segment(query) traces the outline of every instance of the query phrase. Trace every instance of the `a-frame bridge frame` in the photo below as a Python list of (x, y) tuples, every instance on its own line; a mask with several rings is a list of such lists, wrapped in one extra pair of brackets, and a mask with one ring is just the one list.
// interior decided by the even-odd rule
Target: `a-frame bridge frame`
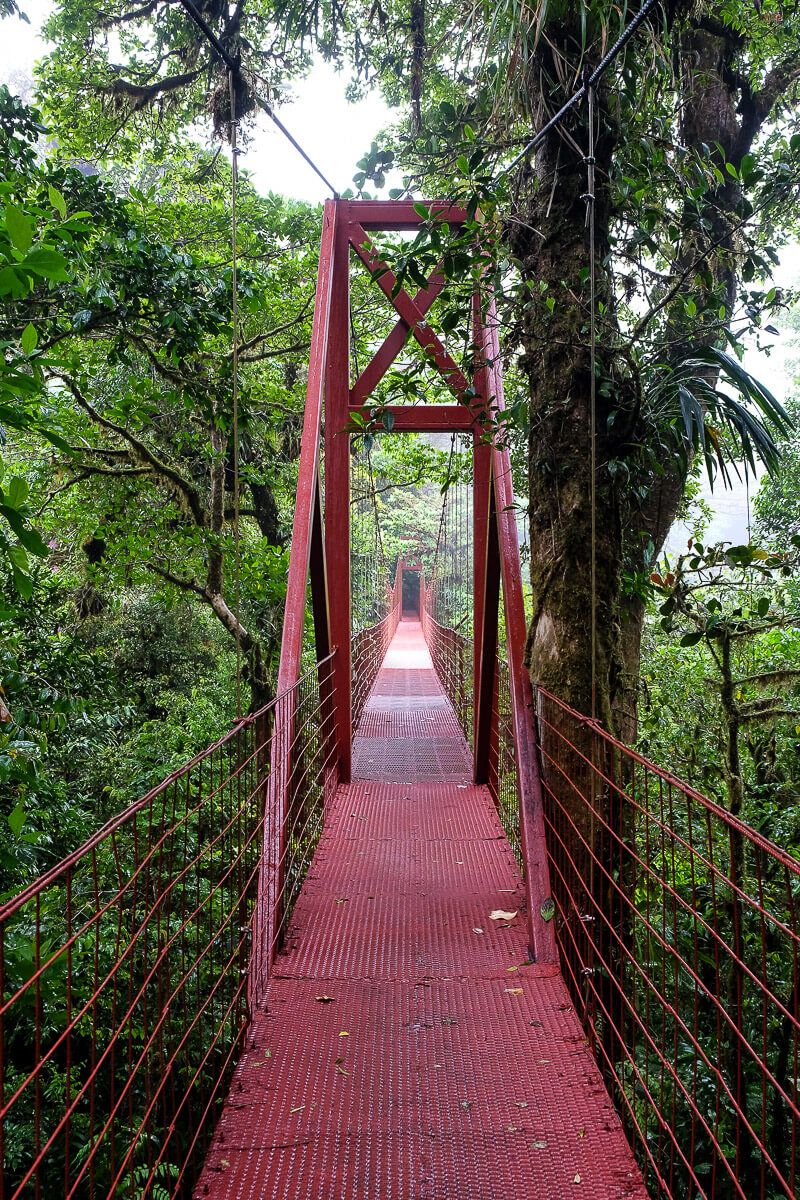
[[(469, 381), (425, 318), (446, 283), (443, 275), (435, 272), (414, 297), (396, 287), (396, 278), (375, 252), (369, 235), (382, 231), (416, 231), (424, 221), (413, 202), (329, 201), (325, 207), (278, 687), (280, 692), (293, 686), (299, 676), (307, 585), (310, 574), (317, 654), (321, 662), (334, 648), (335, 752), (339, 782), (350, 782), (352, 750), (350, 564), (350, 438), (353, 414), (367, 415), (369, 397), (410, 337), (414, 336), (453, 394), (454, 404), (391, 406), (394, 432), (458, 432), (473, 437), (475, 783), (489, 783), (495, 742), (492, 729), (498, 640), (499, 597), (502, 584), (520, 809), (520, 835), (524, 854), (531, 950), (537, 962), (555, 962), (556, 954), (552, 925), (541, 914), (542, 899), (549, 897), (540, 778), (530, 679), (523, 663), (526, 625), (509, 452), (491, 441), (490, 431), (503, 405), (502, 369), (493, 306), (473, 297), (472, 328), (478, 365), (475, 380)], [(351, 247), (394, 308), (399, 320), (351, 388), (350, 377), (350, 257)], [(454, 227), (465, 224), (465, 210), (436, 201), (424, 203), (426, 210)], [(324, 514), (320, 486), (320, 443), (323, 427), (325, 460)]]

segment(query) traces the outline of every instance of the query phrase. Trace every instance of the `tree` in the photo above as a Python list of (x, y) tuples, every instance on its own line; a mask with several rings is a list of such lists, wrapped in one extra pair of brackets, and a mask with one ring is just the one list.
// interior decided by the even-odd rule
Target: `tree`
[[(599, 712), (611, 726), (630, 733), (644, 607), (640, 596), (625, 589), (625, 577), (645, 575), (674, 520), (693, 460), (701, 452), (724, 476), (725, 462), (740, 452), (775, 463), (773, 433), (783, 425), (781, 410), (740, 368), (741, 337), (781, 303), (777, 290), (761, 284), (776, 260), (775, 244), (796, 222), (796, 168), (800, 139), (788, 127), (800, 76), (800, 42), (794, 16), (747, 7), (662, 5), (597, 90), (593, 215), (597, 288), (596, 403), (592, 402), (589, 344), (589, 261), (586, 237), (588, 118), (586, 105), (577, 107), (509, 181), (497, 183), (510, 144), (526, 141), (565, 102), (622, 28), (609, 5), (493, 9), (486, 20), (477, 8), (460, 44), (477, 68), (443, 84), (432, 62), (428, 108), (430, 131), (404, 143), (420, 170), (466, 177), (462, 193), (480, 198), (518, 282), (503, 311), (510, 344), (519, 346), (528, 379), (531, 564), (534, 610), (528, 649), (533, 677), (585, 710), (591, 706), (591, 646), (584, 627), (596, 554), (599, 655)], [(592, 548), (590, 435), (596, 439), (597, 544)], [(726, 378), (745, 403), (737, 404), (719, 385)]]
[[(392, 162), (405, 166), (408, 185), (465, 199), (475, 217), (466, 235), (494, 256), (502, 291), (507, 353), (519, 352), (526, 383), (533, 618), (528, 651), (533, 677), (584, 709), (591, 707), (591, 642), (585, 624), (596, 563), (599, 711), (608, 724), (631, 733), (644, 602), (626, 580), (646, 577), (676, 514), (694, 458), (700, 453), (719, 474), (739, 454), (772, 462), (783, 410), (740, 367), (741, 337), (779, 308), (783, 297), (767, 282), (779, 242), (796, 224), (799, 138), (789, 126), (800, 79), (799, 18), (775, 5), (660, 3), (597, 87), (593, 212), (598, 332), (593, 395), (589, 343), (589, 265), (587, 239), (588, 108), (580, 104), (508, 173), (511, 157), (561, 107), (633, 15), (608, 4), (464, 7), (441, 0), (434, 5), (336, 6), (237, 6), (233, 15), (202, 9), (215, 32), (242, 53), (242, 84), (258, 73), (259, 55), (271, 56), (272, 82), (303, 67), (302, 52), (313, 41), (330, 57), (347, 55), (398, 104), (410, 98), (410, 118), (364, 158), (357, 182), (381, 185)], [(144, 41), (138, 33), (161, 7), (107, 12), (89, 0), (65, 0), (49, 26), (61, 49), (42, 69), (60, 127), (85, 145), (101, 149), (114, 103), (123, 105), (127, 133), (165, 117), (166, 94), (177, 116), (195, 115), (221, 88), (219, 64), (174, 90), (171, 57), (195, 70), (199, 43), (182, 10), (169, 5), (163, 35)], [(113, 82), (134, 72), (141, 87), (157, 86), (157, 108), (147, 109), (145, 96), (113, 95)], [(109, 59), (109, 27), (121, 34), (124, 63), (115, 68)], [(464, 244), (448, 247), (454, 274), (464, 274)], [(406, 279), (426, 261), (420, 244), (416, 263), (406, 254)], [(60, 94), (85, 100), (90, 123)], [(596, 538), (592, 541), (589, 496), (596, 493)], [(97, 42), (94, 54), (76, 53), (89, 37)], [(589, 465), (592, 438), (598, 455), (594, 478)], [(443, 246), (432, 237), (428, 266)]]
[[(242, 180), (239, 294), (242, 319), (239, 350), (242, 584), (237, 584), (233, 450), (229, 167), (187, 145), (166, 168), (141, 163), (109, 176), (79, 171), (51, 155), (43, 169), (17, 180), (13, 208), (24, 242), (34, 235), (24, 207), (38, 213), (45, 197), (58, 198), (58, 236), (81, 238), (71, 271), (54, 251), (59, 270), (44, 288), (17, 284), (2, 311), (2, 335), (7, 344), (19, 348), (22, 381), (46, 399), (49, 435), (59, 451), (48, 464), (56, 479), (44, 504), (76, 488), (84, 495), (73, 525), (93, 585), (112, 574), (130, 584), (149, 574), (206, 604), (241, 648), (255, 704), (270, 697), (284, 582), (283, 544), (294, 454), (302, 381), (296, 364), (306, 349), (319, 217), (315, 210), (271, 197), (260, 199)], [(22, 528), (27, 513), (11, 511), (28, 493), (20, 480), (4, 498), (3, 513), (27, 545), (11, 551), (21, 564), (23, 553), (45, 551), (39, 536)], [(16, 247), (15, 279), (36, 251)], [(16, 404), (16, 429), (40, 431)], [(64, 545), (57, 519), (52, 533)], [(241, 588), (242, 608), (233, 598)]]
[(682, 647), (704, 646), (715, 674), (703, 682), (717, 692), (723, 728), (721, 743), (727, 806), (732, 815), (745, 820), (746, 786), (742, 758), (745, 743), (758, 762), (757, 747), (767, 745), (753, 734), (756, 729), (772, 729), (779, 721), (800, 721), (800, 668), (773, 658), (770, 636), (776, 631), (795, 630), (800, 623), (796, 589), (786, 586), (796, 572), (798, 537), (790, 552), (769, 552), (753, 545), (735, 546), (723, 543), (706, 547), (696, 542), (661, 574), (655, 572), (651, 579), (662, 596), (662, 628), (669, 634), (680, 634)]

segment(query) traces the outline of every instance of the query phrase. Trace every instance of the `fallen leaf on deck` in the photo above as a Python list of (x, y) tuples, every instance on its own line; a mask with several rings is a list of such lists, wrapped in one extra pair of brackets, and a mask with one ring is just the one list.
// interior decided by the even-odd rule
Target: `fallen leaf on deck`
[(519, 967), (516, 965), (512, 965), (506, 969), (508, 973), (510, 973), (518, 971)]
[(537, 1140), (531, 1143), (531, 1148), (536, 1149), (542, 1149), (547, 1148), (548, 1144), (546, 1140), (542, 1139), (541, 1140)]
[(322, 1003), (330, 1003), (334, 1001), (334, 997), (327, 995), (320, 995), (315, 997), (316, 1001)]
[(483, 928), (479, 927), (474, 927), (472, 931), (476, 934), (484, 934), (484, 932)]
[(350, 1036), (348, 1031), (340, 1031), (339, 1035), (340, 1039), (342, 1037), (348, 1037)]
[(506, 993), (514, 995), (523, 995), (523, 988), (519, 987), (515, 988), (506, 988), (505, 991)]
[(298, 1113), (304, 1110), (305, 1106), (306, 1105), (303, 1105), (290, 1109), (290, 1115)]
[(472, 1102), (463, 1099), (460, 1103), (461, 1108), (468, 1112), (471, 1108)]
[(506, 911), (497, 909), (499, 910), (493, 910), (490, 914), (490, 919), (493, 920), (512, 921), (518, 914), (518, 910), (510, 911)]
[(516, 1106), (519, 1108), (524, 1109), (528, 1107), (528, 1102), (524, 1101), (520, 1102), (516, 1102)]
[(340, 1075), (345, 1076), (349, 1076), (349, 1072), (340, 1066), (336, 1066), (336, 1070)]
[(578, 1132), (578, 1137), (580, 1138), (584, 1138), (586, 1134), (586, 1133), (585, 1129), (580, 1129)]
[(580, 1174), (576, 1174), (574, 1177), (573, 1182), (576, 1184), (580, 1184), (582, 1180), (582, 1178)]

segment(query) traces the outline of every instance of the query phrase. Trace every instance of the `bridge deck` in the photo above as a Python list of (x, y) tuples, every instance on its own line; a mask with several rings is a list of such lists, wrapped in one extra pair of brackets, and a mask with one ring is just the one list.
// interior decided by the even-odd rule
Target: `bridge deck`
[(356, 781), (339, 789), (308, 878), (297, 903), (285, 949), (276, 962), (265, 1011), (255, 1016), (250, 1046), (240, 1061), (196, 1195), (225, 1200), (499, 1200), (646, 1197), (645, 1189), (557, 969), (528, 964), (523, 914), (508, 921), (490, 919), (492, 910), (515, 912), (523, 907), (522, 881), (487, 790), (470, 784), (471, 758), (452, 710), (439, 685), (417, 622), (401, 622), (353, 742)]

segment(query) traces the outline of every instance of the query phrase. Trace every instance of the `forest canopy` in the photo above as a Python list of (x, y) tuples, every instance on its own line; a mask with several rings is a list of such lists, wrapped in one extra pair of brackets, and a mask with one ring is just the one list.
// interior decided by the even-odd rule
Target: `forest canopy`
[[(233, 715), (237, 646), (253, 705), (272, 695), (279, 645), (321, 219), (319, 207), (257, 190), (244, 169), (238, 178), (237, 255), (241, 545), (234, 532), (230, 96), (239, 138), (255, 137), (253, 115), (277, 106), (318, 55), (347, 67), (355, 100), (380, 90), (395, 119), (366, 150), (353, 179), (354, 196), (452, 196), (471, 214), (465, 233), (454, 237), (430, 221), (413, 244), (384, 245), (400, 281), (415, 285), (442, 261), (452, 297), (435, 314), (467, 363), (470, 333), (458, 314), (476, 271), (490, 270), (498, 296), (516, 488), (525, 517), (532, 677), (586, 710), (591, 667), (583, 620), (596, 561), (601, 716), (618, 733), (645, 745), (691, 776), (698, 758), (660, 723), (664, 711), (695, 705), (715, 722), (702, 724), (702, 786), (726, 798), (725, 718), (706, 679), (720, 629), (697, 626), (674, 592), (694, 558), (669, 571), (659, 560), (675, 517), (695, 513), (701, 545), (703, 514), (690, 501), (704, 476), (719, 488), (767, 468), (755, 505), (755, 541), (786, 559), (774, 575), (723, 548), (702, 547), (736, 588), (733, 613), (758, 583), (781, 622), (752, 630), (752, 657), (765, 653), (764, 672), (794, 657), (795, 411), (743, 365), (745, 347), (768, 347), (788, 324), (793, 295), (771, 281), (781, 250), (797, 238), (800, 137), (795, 131), (800, 55), (796, 15), (775, 5), (655, 4), (635, 38), (596, 85), (594, 127), (582, 102), (529, 155), (524, 148), (585, 79), (634, 14), (603, 4), (455, 8), (451, 5), (199, 4), (196, 9), (235, 68), (233, 92), (227, 66), (185, 6), (160, 0), (141, 6), (65, 0), (53, 6), (31, 103), (0, 91), (2, 377), (3, 460), (0, 505), (3, 599), (3, 783), (14, 842), (12, 875), (59, 853), (172, 762), (198, 748)], [(401, 549), (406, 526), (435, 538), (437, 495), (447, 480), (447, 448), (378, 438), (372, 457), (384, 503), (389, 566)], [(763, 798), (766, 754), (782, 790), (794, 776), (793, 683), (786, 679), (773, 719), (745, 738), (745, 791)], [(354, 360), (363, 359), (385, 324), (365, 281), (353, 285)], [(384, 383), (381, 405), (423, 394), (431, 382), (413, 357)], [(594, 139), (595, 261), (589, 270), (586, 154)], [(595, 432), (598, 538), (592, 547), (588, 519), (590, 425)], [(597, 359), (591, 388), (589, 287), (595, 275)], [(54, 805), (81, 815), (45, 832)], [(672, 600), (684, 622), (663, 627)]]

